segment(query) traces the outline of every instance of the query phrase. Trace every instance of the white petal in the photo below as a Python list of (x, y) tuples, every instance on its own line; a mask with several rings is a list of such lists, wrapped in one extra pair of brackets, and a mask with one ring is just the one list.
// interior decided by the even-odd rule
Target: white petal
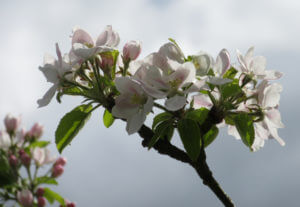
[(244, 58), (239, 50), (236, 51), (237, 53), (238, 60), (241, 65), (241, 68), (243, 72), (248, 72), (247, 64)]
[(59, 77), (58, 77), (59, 75), (56, 67), (52, 65), (48, 64), (44, 65), (43, 67), (39, 67), (39, 70), (43, 73), (46, 78), (47, 82), (50, 82), (55, 84), (59, 82)]
[(140, 84), (135, 80), (128, 77), (117, 77), (115, 81), (115, 84), (118, 91), (122, 94), (122, 93), (137, 94), (143, 94), (143, 90)]
[(281, 78), (283, 75), (283, 73), (276, 71), (271, 70), (267, 70), (266, 72), (265, 70), (265, 75), (264, 79), (271, 80), (275, 80)]
[(264, 91), (263, 93), (264, 95), (263, 99), (262, 104), (264, 108), (271, 107), (275, 107), (279, 105), (280, 95), (281, 90), (282, 92), (282, 87), (281, 85), (277, 83), (273, 83), (273, 84), (267, 86)]
[(4, 131), (0, 131), (0, 149), (2, 149), (6, 150), (10, 147), (11, 143), (11, 140), (8, 133)]
[(44, 62), (43, 60), (44, 65), (48, 64), (51, 65), (55, 65), (56, 59), (51, 55), (46, 53), (44, 56)]
[(264, 121), (267, 126), (272, 137), (274, 138), (278, 141), (280, 145), (284, 146), (285, 144), (285, 143), (281, 137), (279, 137), (277, 130), (277, 129), (269, 119), (270, 118), (265, 117)]
[(37, 107), (43, 107), (49, 104), (52, 99), (53, 98), (58, 87), (58, 85), (54, 84), (45, 94), (42, 98), (37, 101), (37, 102), (39, 106)]
[(228, 128), (228, 134), (233, 136), (237, 139), (241, 139), (241, 138), (235, 126), (229, 125)]
[(219, 77), (210, 76), (207, 82), (208, 82), (215, 85), (221, 85), (232, 82), (232, 81), (233, 80)]
[(251, 58), (252, 59), (254, 52), (254, 46), (253, 46), (249, 48), (246, 53), (244, 58), (246, 62), (250, 62)]
[(266, 58), (262, 56), (258, 56), (253, 58), (250, 64), (250, 70), (256, 75), (265, 75), (266, 62)]
[(281, 116), (279, 110), (274, 108), (271, 109), (266, 111), (268, 112), (265, 113), (266, 116), (270, 121), (273, 125), (274, 127), (279, 128), (284, 128), (284, 125), (281, 120)]
[(98, 49), (97, 47), (90, 48), (83, 44), (79, 43), (74, 43), (73, 46), (73, 51), (75, 55), (84, 59), (87, 59), (92, 56), (96, 53), (97, 53)]
[(185, 96), (182, 96), (176, 95), (172, 97), (167, 99), (165, 102), (165, 105), (168, 110), (173, 111), (179, 110), (180, 108), (184, 107), (185, 103), (186, 105), (186, 100)]
[(213, 69), (217, 74), (221, 76), (222, 75), (227, 71), (225, 70), (228, 70), (230, 66), (230, 58), (229, 53), (226, 49), (222, 49), (217, 57), (216, 62), (213, 68)]
[(208, 109), (210, 109), (213, 105), (213, 104), (208, 96), (203, 94), (198, 94), (200, 95), (196, 95), (193, 97), (194, 101), (194, 106), (196, 109), (204, 107)]
[(127, 124), (126, 129), (129, 135), (134, 133), (138, 131), (141, 127), (146, 119), (146, 115), (140, 110), (131, 117), (128, 119), (127, 120)]
[(196, 69), (196, 74), (200, 76), (202, 76), (207, 75), (207, 74), (209, 70), (212, 66), (213, 62), (213, 57), (208, 54), (204, 52), (200, 52), (199, 54), (193, 57), (193, 61), (195, 65)]
[(94, 42), (92, 38), (87, 32), (82, 29), (77, 29), (74, 33), (72, 39), (72, 45), (76, 44), (74, 43), (78, 43), (85, 44), (94, 45)]
[(151, 113), (151, 111), (153, 107), (153, 102), (154, 104), (152, 97), (148, 97), (147, 100), (147, 101), (144, 105), (143, 109), (143, 113), (147, 115), (150, 111)]
[(174, 44), (170, 42), (165, 44), (160, 48), (158, 53), (165, 57), (167, 57), (180, 63), (184, 63), (184, 56), (181, 50)]

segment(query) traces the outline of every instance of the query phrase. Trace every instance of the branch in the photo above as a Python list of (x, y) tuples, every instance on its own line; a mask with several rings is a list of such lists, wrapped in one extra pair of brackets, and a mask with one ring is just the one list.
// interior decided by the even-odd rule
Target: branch
[[(233, 207), (234, 205), (230, 198), (223, 190), (216, 180), (214, 178), (206, 162), (206, 155), (203, 147), (201, 151), (199, 158), (197, 162), (193, 162), (184, 151), (171, 144), (170, 142), (164, 139), (159, 139), (153, 147), (158, 153), (169, 156), (177, 160), (191, 165), (196, 171), (200, 177), (203, 181), (203, 184), (208, 186), (226, 207)], [(154, 135), (153, 131), (149, 128), (147, 126), (143, 125), (139, 131), (139, 135), (143, 138), (142, 145), (144, 147), (148, 147), (148, 143)]]

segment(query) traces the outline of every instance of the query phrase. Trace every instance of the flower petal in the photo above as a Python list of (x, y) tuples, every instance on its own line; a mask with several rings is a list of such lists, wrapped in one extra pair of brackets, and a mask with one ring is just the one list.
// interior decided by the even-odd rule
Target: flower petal
[(281, 78), (283, 75), (283, 73), (277, 71), (271, 70), (267, 70), (266, 72), (265, 70), (265, 75), (264, 79), (271, 80), (275, 80)]
[(270, 85), (269, 85), (264, 89), (263, 93), (264, 95), (263, 99), (262, 104), (264, 108), (271, 107), (275, 107), (279, 105), (280, 95), (281, 90), (282, 92), (282, 86), (278, 83), (274, 83)]
[(273, 108), (269, 110), (266, 111), (268, 112), (265, 112), (266, 117), (268, 118), (274, 127), (279, 128), (284, 128), (284, 125), (281, 120), (281, 116), (279, 110), (274, 108)]
[(186, 97), (184, 96), (176, 95), (172, 97), (167, 99), (165, 102), (165, 105), (168, 110), (173, 111), (179, 110), (180, 108), (184, 107), (184, 106), (186, 103)]
[(174, 60), (180, 63), (184, 63), (184, 56), (181, 50), (173, 43), (169, 42), (160, 47), (159, 51), (158, 53), (164, 57), (166, 57), (170, 59)]
[(128, 119), (127, 120), (127, 124), (126, 129), (129, 135), (130, 135), (138, 131), (141, 127), (146, 119), (146, 115), (140, 110)]
[(58, 87), (57, 83), (56, 85), (55, 83), (45, 94), (42, 98), (37, 101), (37, 102), (39, 106), (38, 105), (39, 109), (41, 107), (43, 107), (49, 104), (52, 99), (53, 98)]
[(78, 43), (85, 44), (94, 45), (94, 42), (92, 38), (87, 32), (82, 29), (78, 29), (74, 31), (72, 38), (72, 45), (76, 44), (74, 43)]

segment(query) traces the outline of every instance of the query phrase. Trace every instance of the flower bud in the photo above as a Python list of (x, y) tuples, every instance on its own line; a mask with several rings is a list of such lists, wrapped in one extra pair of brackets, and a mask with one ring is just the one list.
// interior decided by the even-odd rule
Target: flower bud
[(138, 41), (131, 41), (129, 42), (128, 42), (124, 45), (123, 50), (123, 57), (125, 61), (134, 60), (138, 57), (141, 52), (141, 43)]
[(24, 166), (29, 167), (30, 165), (31, 159), (29, 155), (25, 152), (21, 154), (20, 157), (21, 161)]
[(56, 178), (57, 177), (58, 177), (63, 174), (64, 170), (64, 169), (62, 165), (54, 165), (52, 169), (52, 177)]
[(70, 202), (72, 203), (69, 203), (65, 206), (68, 207), (75, 207), (76, 206), (74, 202)]
[(12, 167), (16, 167), (18, 164), (18, 160), (16, 156), (12, 154), (12, 155), (9, 156), (9, 162)]
[(67, 159), (63, 157), (59, 157), (54, 164), (54, 165), (58, 165), (65, 166), (66, 162), (67, 164)]
[(42, 197), (43, 196), (45, 191), (44, 188), (39, 187), (36, 192), (37, 197)]
[(28, 133), (29, 136), (32, 137), (37, 138), (37, 139), (41, 137), (42, 133), (43, 133), (44, 127), (38, 123), (35, 123), (32, 127), (30, 131)]
[(22, 191), (18, 191), (17, 194), (17, 199), (20, 204), (25, 207), (31, 207), (33, 203), (33, 196), (31, 192), (27, 189), (23, 189)]
[(114, 58), (111, 53), (104, 53), (106, 52), (100, 54), (100, 56), (101, 58), (99, 62), (100, 62), (100, 67), (104, 72), (108, 72), (107, 69), (109, 69), (113, 67), (114, 63)]
[(19, 126), (21, 122), (21, 118), (19, 117), (15, 117), (10, 114), (9, 114), (5, 117), (4, 121), (7, 132), (12, 133), (14, 133)]
[(37, 199), (37, 203), (38, 207), (44, 207), (46, 204), (46, 199), (43, 197), (38, 197)]

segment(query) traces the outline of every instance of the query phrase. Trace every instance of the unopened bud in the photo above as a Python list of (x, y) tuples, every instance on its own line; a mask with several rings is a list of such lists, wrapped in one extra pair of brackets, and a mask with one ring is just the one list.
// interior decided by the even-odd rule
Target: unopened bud
[(36, 193), (37, 197), (42, 197), (43, 196), (45, 191), (43, 187), (42, 189), (41, 187), (37, 189)]
[(67, 204), (66, 207), (75, 207), (76, 206), (74, 202), (71, 202)]
[(18, 160), (16, 156), (14, 155), (10, 155), (9, 158), (9, 162), (12, 167), (16, 167), (18, 164)]
[(8, 114), (5, 118), (5, 120), (4, 121), (7, 132), (12, 133), (14, 133), (17, 129), (19, 126), (21, 122), (21, 118), (19, 117), (15, 117), (10, 114)]
[(59, 157), (56, 161), (54, 165), (58, 165), (65, 166), (66, 162), (67, 164), (67, 159), (63, 157)]
[(29, 167), (30, 165), (31, 159), (29, 155), (25, 152), (22, 154), (21, 153), (20, 159), (21, 157), (21, 161), (24, 166)]
[(17, 194), (17, 199), (20, 204), (24, 207), (31, 207), (33, 203), (33, 196), (30, 190), (26, 189), (21, 190), (23, 191), (18, 191)]
[(138, 41), (132, 41), (128, 42), (124, 45), (123, 50), (123, 57), (125, 61), (133, 60), (137, 59), (137, 58), (141, 52), (141, 43)]
[(43, 133), (44, 127), (38, 123), (35, 123), (32, 127), (30, 131), (29, 130), (28, 134), (30, 137), (39, 138), (41, 137)]
[(38, 207), (44, 207), (46, 204), (46, 199), (43, 197), (38, 197), (37, 199), (37, 203)]
[(56, 178), (57, 177), (58, 177), (63, 174), (64, 170), (64, 169), (62, 165), (54, 165), (52, 169), (52, 177)]
[(99, 60), (100, 64), (100, 68), (104, 71), (106, 72), (106, 70), (112, 68), (114, 64), (114, 58), (111, 53), (105, 52), (100, 54), (101, 58), (100, 62)]

